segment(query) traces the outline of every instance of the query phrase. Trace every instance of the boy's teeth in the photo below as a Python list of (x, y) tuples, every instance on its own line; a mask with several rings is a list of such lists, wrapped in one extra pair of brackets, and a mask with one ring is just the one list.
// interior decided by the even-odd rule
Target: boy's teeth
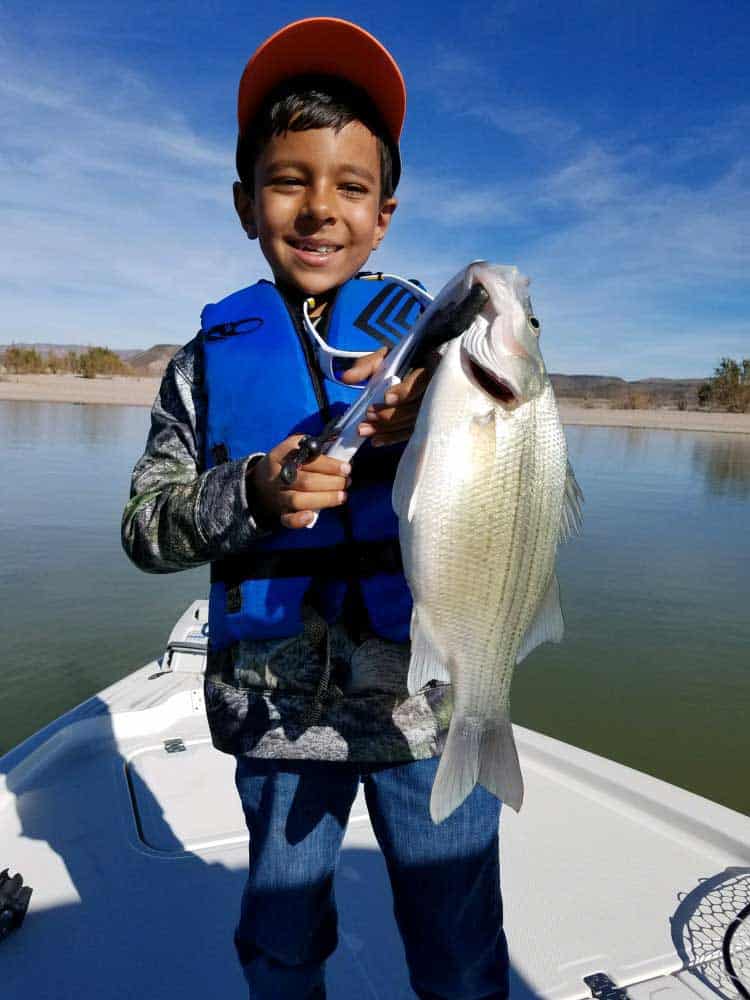
[(336, 251), (336, 247), (327, 245), (325, 246), (309, 244), (301, 244), (297, 246), (302, 250), (308, 252), (313, 252), (325, 254)]

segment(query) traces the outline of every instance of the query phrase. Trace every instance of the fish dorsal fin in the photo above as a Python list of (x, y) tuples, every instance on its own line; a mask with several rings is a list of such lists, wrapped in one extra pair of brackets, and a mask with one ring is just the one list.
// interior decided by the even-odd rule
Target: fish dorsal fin
[(558, 541), (560, 543), (566, 542), (570, 537), (580, 532), (582, 525), (582, 506), (584, 498), (569, 461), (567, 463), (562, 512)]
[(538, 608), (534, 618), (523, 636), (516, 659), (516, 663), (520, 663), (531, 651), (544, 642), (560, 642), (564, 634), (564, 623), (560, 605), (558, 580), (553, 571), (545, 594)]

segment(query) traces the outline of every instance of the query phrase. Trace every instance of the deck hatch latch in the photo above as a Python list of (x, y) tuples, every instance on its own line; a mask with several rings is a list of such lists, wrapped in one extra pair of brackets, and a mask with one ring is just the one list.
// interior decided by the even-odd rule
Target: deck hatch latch
[(629, 1000), (626, 989), (618, 987), (610, 978), (607, 974), (601, 972), (582, 977), (583, 980), (591, 992), (591, 996), (600, 1000)]
[(186, 750), (185, 744), (181, 738), (174, 738), (172, 739), (168, 739), (164, 741), (164, 748), (167, 753), (174, 753)]

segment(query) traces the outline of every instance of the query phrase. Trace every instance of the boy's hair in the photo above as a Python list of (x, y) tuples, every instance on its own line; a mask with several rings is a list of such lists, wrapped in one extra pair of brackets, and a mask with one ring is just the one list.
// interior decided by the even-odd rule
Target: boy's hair
[(250, 126), (238, 138), (236, 154), (236, 169), (245, 191), (251, 195), (254, 187), (254, 171), (256, 160), (270, 139), (286, 132), (331, 127), (337, 132), (352, 121), (362, 122), (379, 140), (381, 201), (392, 196), (394, 189), (392, 148), (388, 133), (373, 103), (365, 92), (342, 78), (317, 74), (310, 74), (289, 79), (269, 93)]

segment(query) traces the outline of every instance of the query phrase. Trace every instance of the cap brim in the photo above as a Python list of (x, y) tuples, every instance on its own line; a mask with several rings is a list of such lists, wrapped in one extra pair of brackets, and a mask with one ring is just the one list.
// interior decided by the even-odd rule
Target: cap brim
[(319, 17), (306, 19), (287, 25), (263, 43), (247, 63), (240, 82), (238, 97), (238, 124), (241, 135), (257, 113), (266, 95), (284, 80), (297, 75), (316, 73), (341, 77), (356, 85), (366, 92), (378, 111), (396, 149), (404, 123), (406, 100), (406, 89), (402, 75), (394, 59), (380, 42), (359, 26), (338, 18)]

